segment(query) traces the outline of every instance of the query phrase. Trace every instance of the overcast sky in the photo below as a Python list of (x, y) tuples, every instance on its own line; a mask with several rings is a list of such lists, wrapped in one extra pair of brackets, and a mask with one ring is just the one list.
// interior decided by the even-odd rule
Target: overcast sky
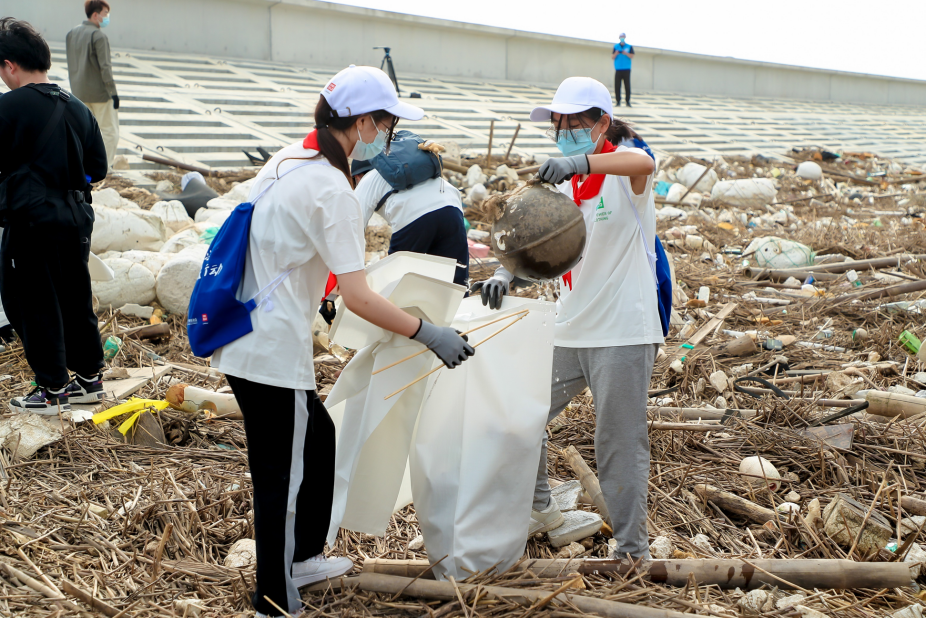
[(617, 34), (626, 31), (628, 43), (640, 46), (795, 65), (926, 80), (926, 0), (771, 0), (654, 0), (646, 1), (570, 0), (565, 3), (547, 1), (510, 0), (336, 0), (344, 4), (473, 23), (603, 41), (616, 42)]

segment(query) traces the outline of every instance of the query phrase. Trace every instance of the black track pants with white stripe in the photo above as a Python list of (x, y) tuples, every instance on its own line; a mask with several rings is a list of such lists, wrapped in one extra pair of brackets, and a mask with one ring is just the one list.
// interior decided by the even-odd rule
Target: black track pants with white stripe
[(291, 614), (298, 613), (302, 606), (299, 593), (291, 578), (292, 564), (310, 558), (323, 552), (330, 519), (333, 496), (335, 460), (335, 432), (333, 422), (315, 391), (295, 390), (264, 385), (229, 375), (227, 379), (243, 413), (248, 447), (248, 457), (253, 486), (255, 539), (257, 556), (256, 587), (252, 600), (255, 610), (275, 617), (281, 613), (263, 598), (268, 597)]

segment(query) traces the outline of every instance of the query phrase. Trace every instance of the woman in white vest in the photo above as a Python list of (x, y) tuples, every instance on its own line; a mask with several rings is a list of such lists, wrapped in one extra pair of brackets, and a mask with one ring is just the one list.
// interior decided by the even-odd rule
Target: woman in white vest
[(475, 351), (454, 329), (438, 327), (414, 318), (368, 288), (364, 271), (364, 221), (360, 205), (354, 194), (349, 159), (368, 160), (383, 151), (399, 118), (420, 120), (424, 111), (399, 100), (392, 82), (379, 68), (350, 66), (332, 78), (321, 92), (314, 116), (316, 127), (304, 140), (281, 149), (259, 172), (248, 200), (255, 203), (246, 262), (239, 298), (250, 299), (266, 289), (269, 299), (251, 314), (253, 331), (215, 351), (211, 364), (225, 374), (243, 412), (253, 490), (256, 554), (256, 589), (251, 600), (258, 616), (297, 614), (303, 610), (298, 587), (350, 572), (354, 564), (347, 558), (325, 558), (324, 547), (331, 514), (335, 459), (335, 428), (316, 392), (312, 354), (312, 321), (323, 294), (329, 270), (337, 275), (344, 304), (357, 315), (382, 328), (424, 343), (449, 367), (457, 366)]
[[(652, 191), (653, 159), (641, 149), (620, 144), (637, 136), (628, 125), (614, 118), (610, 93), (602, 83), (587, 77), (567, 78), (556, 91), (552, 104), (533, 109), (530, 120), (551, 122), (549, 133), (564, 156), (547, 160), (538, 175), (574, 200), (585, 217), (587, 241), (583, 256), (574, 269), (561, 278), (556, 320), (550, 421), (563, 411), (571, 399), (589, 387), (594, 399), (596, 414), (595, 450), (600, 481), (614, 529), (617, 557), (649, 558), (646, 522), (649, 463), (649, 445), (646, 418), (647, 392), (658, 345), (663, 343), (655, 279), (655, 206)], [(529, 533), (553, 531), (564, 519), (551, 497), (547, 473), (546, 438), (544, 434)], [(514, 277), (502, 267), (482, 286), (483, 302), (496, 307)], [(589, 531), (576, 530), (575, 536), (582, 539)]]

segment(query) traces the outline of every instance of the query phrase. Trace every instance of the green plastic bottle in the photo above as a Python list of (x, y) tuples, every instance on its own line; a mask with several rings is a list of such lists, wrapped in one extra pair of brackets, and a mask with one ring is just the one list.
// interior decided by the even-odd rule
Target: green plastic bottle
[(121, 348), (122, 344), (122, 340), (119, 337), (111, 336), (107, 338), (107, 339), (103, 347), (104, 357), (107, 360), (111, 360), (117, 355)]

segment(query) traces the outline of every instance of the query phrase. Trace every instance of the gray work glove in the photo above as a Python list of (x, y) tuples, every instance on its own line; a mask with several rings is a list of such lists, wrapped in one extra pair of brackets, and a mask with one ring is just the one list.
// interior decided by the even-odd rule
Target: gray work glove
[(569, 157), (551, 158), (543, 163), (538, 173), (539, 177), (545, 182), (553, 184), (558, 184), (563, 181), (570, 179), (576, 174), (583, 175), (589, 173), (589, 165), (587, 155), (583, 154)]
[(474, 286), (473, 291), (474, 293), (478, 285), (483, 305), (493, 310), (501, 309), (502, 297), (508, 294), (511, 282), (514, 280), (514, 275), (508, 271), (503, 267), (499, 267), (491, 278)]
[(439, 327), (422, 320), (418, 332), (410, 338), (425, 345), (439, 357), (446, 367), (453, 368), (459, 365), (475, 353), (474, 348), (468, 344), (466, 337), (459, 334), (455, 329), (448, 327)]

